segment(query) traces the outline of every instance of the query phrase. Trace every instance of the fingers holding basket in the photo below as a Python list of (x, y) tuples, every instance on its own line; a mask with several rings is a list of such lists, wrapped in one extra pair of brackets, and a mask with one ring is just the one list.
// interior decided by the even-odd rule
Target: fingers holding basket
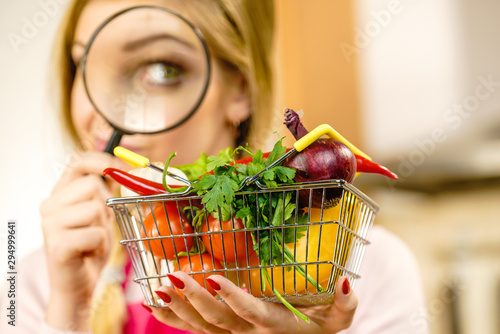
[(351, 289), (349, 281), (347, 277), (340, 277), (337, 283), (336, 288), (334, 304), (332, 306), (332, 317), (336, 317), (337, 321), (336, 325), (340, 330), (343, 329), (349, 328), (351, 324), (356, 310), (358, 305), (358, 300), (356, 295), (352, 289)]
[[(244, 330), (233, 328), (232, 332), (236, 333), (255, 332), (253, 333), (273, 332), (300, 333), (304, 334), (315, 333), (336, 333), (347, 328), (351, 325), (358, 303), (356, 295), (350, 288), (347, 278), (341, 277), (337, 284), (335, 299), (333, 304), (308, 307), (298, 307), (298, 309), (310, 318), (310, 322), (306, 323), (299, 319), (288, 309), (283, 305), (261, 300), (245, 292), (223, 276), (213, 275), (206, 279), (216, 289), (219, 295), (224, 299), (225, 303), (240, 321), (248, 324)], [(205, 314), (198, 306), (194, 305), (200, 313)], [(210, 306), (205, 305), (206, 309)]]
[(156, 293), (169, 306), (165, 308), (153, 308), (153, 315), (160, 321), (168, 325), (179, 329), (207, 333), (253, 333), (280, 332), (306, 334), (321, 333), (337, 333), (349, 327), (353, 319), (357, 306), (357, 297), (350, 287), (347, 278), (343, 277), (339, 278), (337, 285), (333, 304), (299, 308), (310, 318), (310, 323), (302, 322), (296, 317), (285, 306), (275, 303), (270, 303), (256, 298), (246, 292), (221, 275), (211, 275), (206, 280), (225, 302), (218, 300), (186, 273), (179, 272), (169, 275), (174, 287), (163, 286)]
[(274, 317), (277, 315), (274, 306), (278, 306), (271, 303), (265, 302), (256, 298), (244, 290), (240, 288), (224, 277), (219, 275), (213, 275), (206, 279), (218, 293), (232, 311), (241, 321), (245, 321), (250, 326), (259, 326), (270, 328), (279, 325), (275, 320), (280, 317)]

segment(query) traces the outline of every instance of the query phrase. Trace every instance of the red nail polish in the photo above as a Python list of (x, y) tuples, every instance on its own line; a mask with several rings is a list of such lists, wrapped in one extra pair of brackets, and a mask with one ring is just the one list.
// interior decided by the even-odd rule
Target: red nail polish
[(183, 282), (181, 280), (174, 276), (170, 274), (167, 274), (167, 276), (174, 286), (182, 290), (185, 286)]
[(347, 278), (346, 278), (343, 283), (342, 286), (342, 291), (344, 295), (345, 295), (349, 294), (350, 290), (350, 284)]
[(213, 289), (217, 291), (221, 290), (221, 289), (220, 285), (211, 279), (210, 278), (206, 278), (206, 280)]
[(169, 295), (164, 292), (160, 291), (155, 291), (155, 292), (164, 302), (168, 304), (169, 303), (171, 302), (171, 299)]
[(245, 287), (240, 288), (244, 291), (244, 292), (249, 293), (249, 290)]
[(141, 304), (145, 310), (146, 309), (150, 314), (152, 311), (152, 310), (148, 305), (142, 304)]

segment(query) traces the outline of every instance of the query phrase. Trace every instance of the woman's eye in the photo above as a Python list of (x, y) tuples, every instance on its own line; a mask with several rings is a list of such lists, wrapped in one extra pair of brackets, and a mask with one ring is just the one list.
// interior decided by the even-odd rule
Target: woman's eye
[(180, 79), (182, 73), (182, 69), (178, 66), (171, 64), (157, 62), (159, 63), (152, 63), (145, 65), (140, 76), (142, 81), (146, 84), (155, 86), (157, 85), (162, 86), (173, 85), (178, 83)]

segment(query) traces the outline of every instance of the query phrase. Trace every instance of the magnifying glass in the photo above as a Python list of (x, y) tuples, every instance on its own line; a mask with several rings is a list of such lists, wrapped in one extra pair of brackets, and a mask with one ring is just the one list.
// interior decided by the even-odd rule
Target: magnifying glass
[(123, 135), (142, 134), (155, 134), (171, 130), (186, 122), (196, 111), (202, 102), (208, 88), (211, 72), (209, 52), (203, 35), (193, 24), (178, 14), (162, 7), (150, 6), (137, 6), (120, 11), (101, 24), (91, 37), (82, 59), (82, 69), (84, 86), (89, 99), (99, 114), (113, 127), (114, 131), (105, 149), (109, 154), (118, 145)]

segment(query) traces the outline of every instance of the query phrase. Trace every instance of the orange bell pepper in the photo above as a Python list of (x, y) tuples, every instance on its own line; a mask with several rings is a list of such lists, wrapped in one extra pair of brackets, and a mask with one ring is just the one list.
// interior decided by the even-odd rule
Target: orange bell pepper
[[(337, 223), (340, 219), (341, 204), (325, 210), (321, 221), (321, 209), (310, 209), (310, 223), (325, 222), (321, 225), (313, 225), (309, 227), (304, 236), (295, 242), (286, 245), (295, 256), (295, 263), (325, 262), (337, 260), (337, 264), (344, 265), (348, 258), (351, 236), (347, 233), (342, 233), (340, 242), (337, 237), (340, 227)], [(266, 269), (274, 287), (282, 295), (298, 295), (308, 293), (318, 293), (317, 288), (302, 275), (295, 270), (282, 267), (275, 267)], [(334, 284), (341, 272), (331, 263), (301, 265), (307, 272), (325, 291), (329, 283)], [(240, 272), (241, 287), (246, 287), (255, 297), (274, 296), (271, 285), (266, 281), (264, 291), (261, 287), (262, 279), (261, 270), (256, 269)], [(258, 258), (255, 253), (250, 259), (250, 266), (258, 266)], [(333, 280), (329, 281), (333, 273)]]

